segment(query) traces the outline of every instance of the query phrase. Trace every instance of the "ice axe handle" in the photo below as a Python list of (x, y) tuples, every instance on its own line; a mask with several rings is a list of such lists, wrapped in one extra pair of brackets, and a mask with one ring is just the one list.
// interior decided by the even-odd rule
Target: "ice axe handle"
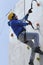
[(33, 29), (34, 29), (33, 25), (31, 25)]

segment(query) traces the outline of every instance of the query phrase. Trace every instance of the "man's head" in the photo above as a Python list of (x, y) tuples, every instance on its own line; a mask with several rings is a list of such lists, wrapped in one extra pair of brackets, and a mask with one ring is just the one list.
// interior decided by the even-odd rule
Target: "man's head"
[(11, 12), (10, 14), (9, 12), (8, 19), (8, 20), (12, 20), (13, 19), (17, 20), (18, 19), (15, 13)]

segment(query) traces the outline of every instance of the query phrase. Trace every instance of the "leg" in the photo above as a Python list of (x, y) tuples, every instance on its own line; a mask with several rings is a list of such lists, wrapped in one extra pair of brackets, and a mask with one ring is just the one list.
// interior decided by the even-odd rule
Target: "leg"
[(39, 43), (39, 37), (38, 33), (27, 33), (27, 39), (34, 39), (34, 44), (33, 48), (34, 46), (34, 51), (35, 53), (39, 53), (39, 54), (43, 55), (43, 51), (40, 50)]
[(31, 54), (30, 58), (29, 65), (34, 65), (34, 61), (35, 55), (34, 48), (34, 44), (30, 39), (28, 43), (25, 43), (31, 47)]
[[(33, 44), (32, 39), (34, 39), (33, 33), (32, 36), (29, 32), (28, 35), (26, 32), (26, 39), (29, 41), (26, 43), (25, 44), (29, 45), (32, 49), (31, 56), (30, 55), (30, 60), (29, 64), (32, 64), (34, 60), (35, 56), (34, 49), (34, 42)], [(19, 40), (23, 42), (24, 43), (24, 42), (23, 38), (24, 40), (24, 35), (21, 33), (19, 36)]]
[(34, 47), (40, 46), (39, 45), (39, 37), (38, 33), (27, 33), (24, 31), (18, 36), (20, 37), (18, 37), (21, 42), (24, 42), (24, 40), (27, 41), (25, 40), (30, 40), (34, 39)]
[(39, 45), (39, 37), (38, 33), (26, 33), (27, 40), (32, 40), (33, 38), (34, 42), (34, 47), (38, 47)]
[[(39, 35), (36, 33), (26, 33), (26, 39), (29, 40), (26, 44), (25, 42), (25, 44), (29, 45), (32, 49), (32, 51), (30, 59), (30, 65), (32, 64), (35, 65), (33, 63), (35, 55), (35, 52), (37, 52), (40, 53), (40, 50), (42, 55), (43, 53), (40, 49), (37, 51), (35, 50), (36, 46), (38, 50), (39, 46)], [(22, 32), (19, 36), (19, 40), (24, 43), (24, 35)], [(30, 40), (34, 39), (34, 43)], [(31, 62), (31, 60), (32, 60), (32, 61)], [(39, 51), (39, 52), (38, 52), (38, 51)]]
[(27, 43), (28, 41), (26, 38), (26, 29), (24, 32), (24, 43)]
[(35, 52), (34, 54), (33, 48), (31, 54), (31, 55), (29, 63), (29, 65), (34, 65), (34, 61), (33, 63), (35, 56)]

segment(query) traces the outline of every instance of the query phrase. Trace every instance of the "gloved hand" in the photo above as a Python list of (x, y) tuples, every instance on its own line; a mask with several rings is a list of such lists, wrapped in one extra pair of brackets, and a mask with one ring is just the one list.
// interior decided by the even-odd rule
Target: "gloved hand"
[(32, 26), (33, 30), (34, 28), (31, 21), (27, 20), (27, 22), (30, 22), (28, 23)]
[(32, 22), (28, 20), (27, 21), (31, 26), (32, 24)]
[(28, 13), (32, 13), (32, 9), (30, 8), (28, 11)]
[(31, 21), (29, 21), (29, 24), (32, 25)]

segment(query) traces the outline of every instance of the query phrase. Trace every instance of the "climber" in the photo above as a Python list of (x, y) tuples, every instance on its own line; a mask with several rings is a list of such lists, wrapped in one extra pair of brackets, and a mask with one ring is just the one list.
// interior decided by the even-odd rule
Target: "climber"
[[(8, 24), (10, 27), (11, 27), (17, 38), (17, 39), (25, 44), (29, 45), (32, 49), (32, 51), (29, 64), (32, 65), (34, 65), (33, 60), (34, 62), (35, 53), (39, 53), (39, 54), (43, 55), (43, 51), (40, 50), (39, 41), (39, 34), (37, 33), (26, 32), (26, 40), (28, 41), (24, 41), (24, 36), (25, 30), (26, 30), (24, 26), (31, 25), (32, 25), (31, 21), (26, 22), (27, 20), (30, 12), (31, 13), (33, 12), (31, 11), (33, 10), (29, 9), (27, 14), (22, 18), (24, 19), (19, 20), (16, 14), (12, 12), (8, 15), (8, 21), (9, 19)], [(31, 40), (34, 39), (34, 42)], [(25, 22), (23, 22), (24, 20)]]

